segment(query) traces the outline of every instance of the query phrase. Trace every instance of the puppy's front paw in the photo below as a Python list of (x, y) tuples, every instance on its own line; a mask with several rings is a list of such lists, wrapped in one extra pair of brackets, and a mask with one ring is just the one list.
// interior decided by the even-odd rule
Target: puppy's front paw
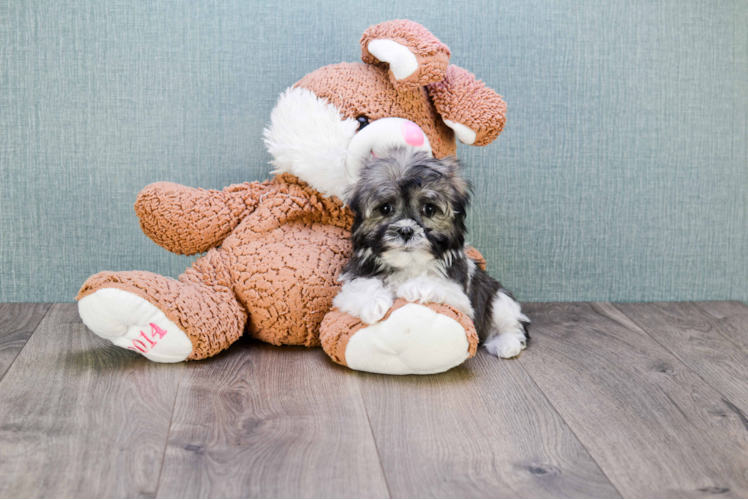
[(381, 320), (393, 304), (393, 296), (380, 280), (371, 278), (358, 278), (344, 284), (340, 293), (333, 299), (333, 305), (343, 312), (359, 318), (365, 323), (373, 324)]
[(520, 332), (507, 332), (492, 338), (487, 341), (484, 345), (488, 352), (495, 356), (503, 358), (509, 358), (517, 356), (526, 346), (526, 336)]
[(435, 286), (431, 281), (424, 278), (416, 278), (408, 281), (399, 286), (397, 290), (397, 296), (402, 298), (410, 302), (418, 302), (422, 303), (435, 302), (436, 300)]
[(397, 296), (414, 303), (437, 303), (450, 305), (469, 316), (472, 320), (474, 313), (472, 306), (469, 299), (458, 284), (446, 280), (440, 281), (435, 280), (424, 277), (418, 277), (401, 284), (397, 291)]
[(391, 295), (380, 295), (371, 299), (368, 304), (363, 307), (358, 316), (364, 323), (371, 324), (377, 323), (378, 321), (382, 319), (392, 306), (393, 302)]

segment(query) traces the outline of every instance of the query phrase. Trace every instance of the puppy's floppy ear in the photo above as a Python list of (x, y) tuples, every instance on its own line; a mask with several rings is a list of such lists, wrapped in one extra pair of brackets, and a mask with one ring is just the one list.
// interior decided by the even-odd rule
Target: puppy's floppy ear
[(449, 156), (435, 162), (435, 169), (450, 180), (451, 185), (457, 195), (465, 205), (469, 204), (471, 192), (472, 189), (469, 181), (462, 176), (462, 164), (455, 156)]
[(445, 124), (454, 130), (457, 137), (465, 144), (479, 146), (484, 146), (496, 139), (503, 129), (505, 123), (506, 105), (501, 96), (491, 89), (487, 87), (471, 73), (454, 65), (450, 65), (447, 69), (444, 80), (430, 84), (428, 89), (433, 101)]
[(430, 167), (438, 172), (442, 175), (451, 179), (458, 175), (458, 174), (462, 168), (461, 162), (454, 156), (448, 156), (439, 160), (430, 158), (427, 160)]
[(363, 62), (388, 68), (390, 81), (397, 90), (410, 90), (443, 80), (451, 54), (449, 48), (420, 24), (406, 20), (393, 20), (369, 27), (364, 33), (361, 39), (362, 57)]

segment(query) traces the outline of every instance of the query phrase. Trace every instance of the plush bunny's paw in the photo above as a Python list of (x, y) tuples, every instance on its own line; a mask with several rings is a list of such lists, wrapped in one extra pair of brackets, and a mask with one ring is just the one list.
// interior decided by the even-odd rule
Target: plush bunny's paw
[(184, 361), (192, 352), (193, 346), (188, 336), (159, 309), (148, 301), (133, 293), (114, 288), (103, 288), (80, 299), (78, 304), (79, 314), (85, 325), (97, 335), (110, 341), (117, 346), (140, 353), (151, 361), (169, 363)]
[(346, 349), (345, 358), (349, 367), (356, 370), (389, 374), (426, 374), (442, 372), (460, 364), (469, 357), (468, 349), (469, 345), (464, 328), (456, 321), (425, 306), (414, 304), (408, 304), (395, 311), (385, 320), (358, 331), (349, 341)]
[(450, 306), (435, 304), (424, 305), (407, 303), (402, 299), (398, 299), (392, 309), (384, 319), (373, 325), (366, 325), (360, 320), (335, 309), (326, 317), (321, 329), (321, 339), (323, 347), (333, 360), (355, 370), (394, 375), (413, 374), (430, 374), (444, 372), (460, 364), (475, 353), (478, 341), (472, 322), (462, 313)]

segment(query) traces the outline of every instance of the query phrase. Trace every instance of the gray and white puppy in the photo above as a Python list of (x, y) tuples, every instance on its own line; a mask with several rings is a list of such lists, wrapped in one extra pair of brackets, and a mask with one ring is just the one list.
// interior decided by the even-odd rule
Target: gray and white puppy
[(353, 255), (341, 274), (342, 290), (333, 302), (336, 307), (371, 324), (380, 320), (391, 307), (396, 296), (412, 302), (448, 304), (460, 310), (473, 319), (481, 342), (491, 354), (506, 358), (518, 355), (527, 344), (529, 319), (521, 312), (521, 307), (501, 284), (478, 267), (465, 253), (465, 218), (470, 199), (470, 185), (460, 174), (460, 162), (452, 157), (439, 160), (408, 148), (394, 148), (385, 155), (369, 159), (363, 166), (359, 180), (348, 194), (349, 204), (355, 215), (352, 231)]

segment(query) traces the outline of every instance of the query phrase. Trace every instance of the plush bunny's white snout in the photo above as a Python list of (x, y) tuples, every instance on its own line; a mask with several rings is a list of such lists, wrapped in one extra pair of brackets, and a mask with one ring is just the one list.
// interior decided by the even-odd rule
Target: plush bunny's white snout
[(432, 155), (432, 151), (428, 137), (416, 123), (402, 118), (390, 117), (374, 121), (359, 131), (351, 140), (348, 147), (348, 155), (346, 163), (347, 174), (349, 182), (353, 183), (358, 180), (363, 161), (372, 155), (379, 156), (384, 155), (389, 148), (397, 146), (408, 146)]

